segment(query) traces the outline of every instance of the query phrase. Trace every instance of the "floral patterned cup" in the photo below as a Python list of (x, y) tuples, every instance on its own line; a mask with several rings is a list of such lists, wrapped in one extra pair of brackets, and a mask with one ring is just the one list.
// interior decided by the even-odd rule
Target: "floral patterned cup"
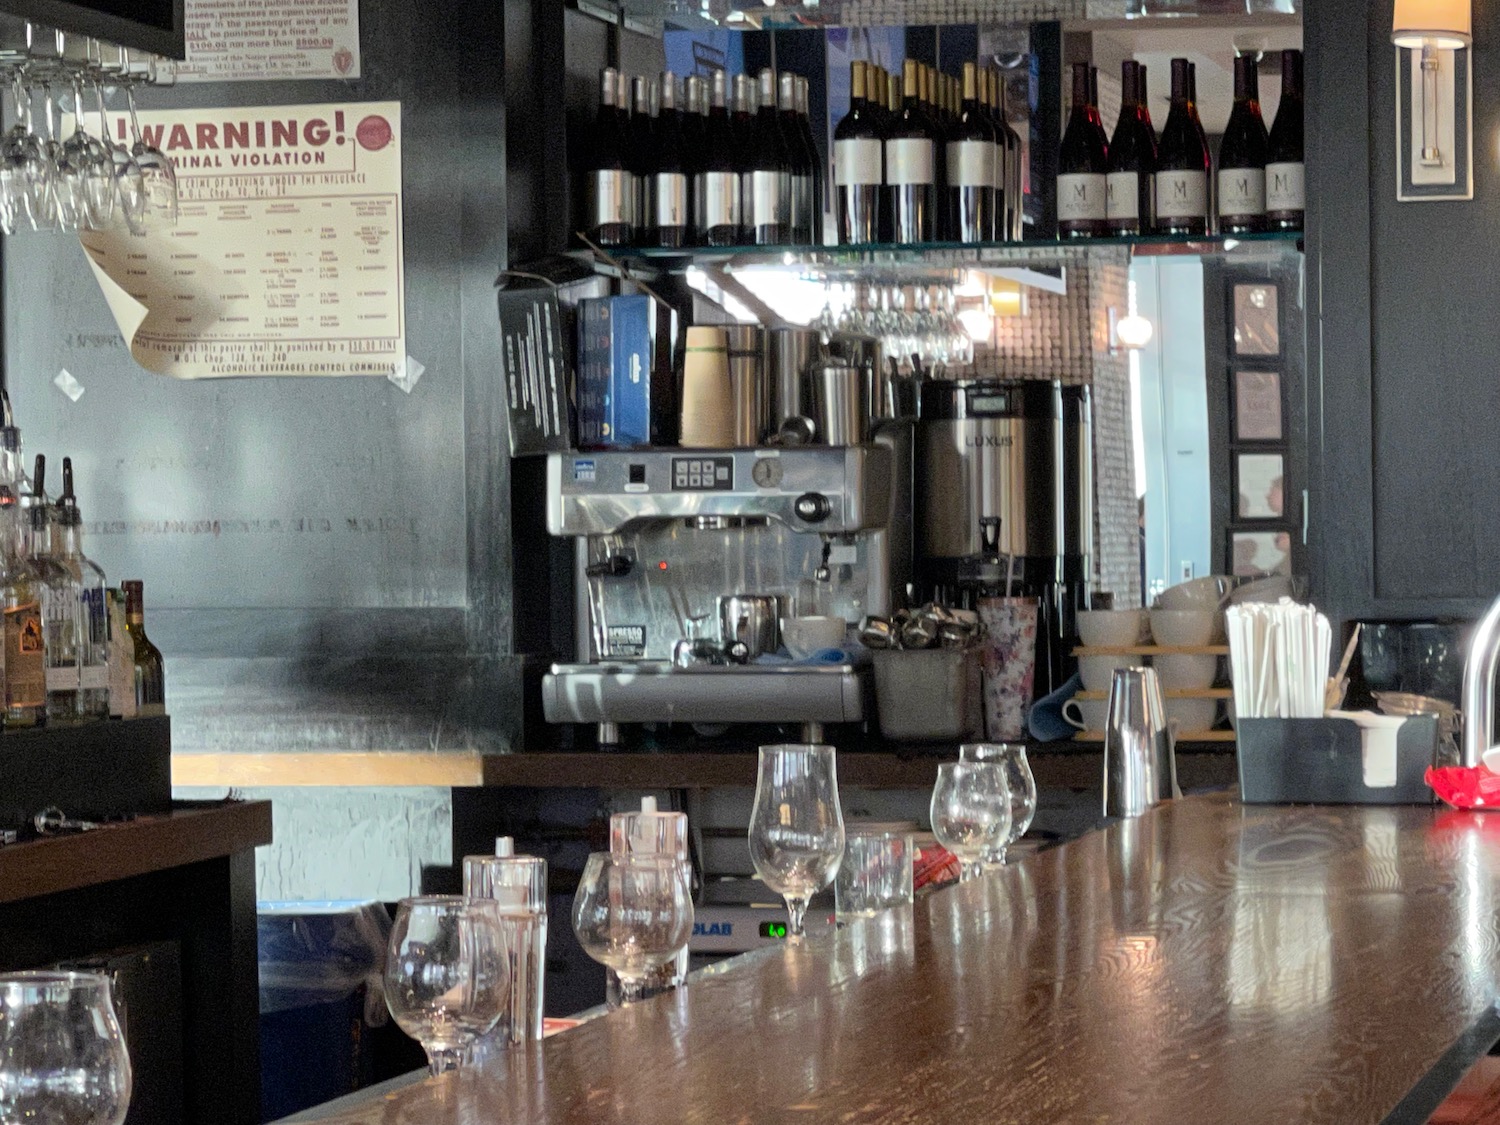
[(1038, 605), (1034, 598), (980, 598), (979, 613), (985, 632), (983, 659), (986, 737), (994, 741), (1015, 741), (1025, 738), (1027, 710), (1032, 700), (1038, 620)]

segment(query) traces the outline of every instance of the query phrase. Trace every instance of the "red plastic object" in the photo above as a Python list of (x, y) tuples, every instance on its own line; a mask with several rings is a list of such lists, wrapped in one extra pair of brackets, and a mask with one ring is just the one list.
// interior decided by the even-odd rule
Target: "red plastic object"
[(1424, 776), (1426, 782), (1444, 802), (1457, 809), (1470, 810), (1500, 809), (1500, 776), (1482, 766), (1476, 767), (1448, 767), (1427, 769)]

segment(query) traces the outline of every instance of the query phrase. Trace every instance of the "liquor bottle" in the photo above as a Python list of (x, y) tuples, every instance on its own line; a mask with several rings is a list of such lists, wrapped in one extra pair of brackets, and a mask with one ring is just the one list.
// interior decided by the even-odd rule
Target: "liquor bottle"
[(918, 62), (908, 59), (903, 66), (901, 108), (884, 144), (887, 205), (891, 215), (893, 241), (900, 243), (932, 242), (936, 233), (936, 203), (935, 148), (932, 126), (921, 104), (921, 81)]
[(992, 160), (992, 172), (995, 188), (990, 230), (987, 239), (1002, 242), (1008, 238), (1009, 172), (1007, 157), (1006, 136), (1000, 121), (997, 105), (998, 83), (996, 73), (991, 67), (983, 67), (978, 72), (981, 110), (995, 138)]
[(810, 93), (809, 80), (799, 75), (796, 79), (796, 101), (797, 123), (802, 145), (812, 172), (812, 217), (809, 242), (814, 245), (822, 245), (826, 199), (827, 168), (813, 133), (810, 116)]
[(134, 642), (127, 628), (124, 592), (116, 588), (110, 588), (107, 592), (109, 627), (108, 669), (109, 695), (109, 712), (111, 717), (125, 719), (137, 717), (137, 707), (134, 680)]
[(1133, 60), (1125, 60), (1122, 65), (1122, 102), (1119, 119), (1109, 145), (1109, 171), (1107, 183), (1107, 224), (1109, 233), (1119, 235), (1139, 235), (1152, 229), (1154, 176), (1156, 171), (1157, 145), (1146, 105), (1145, 67)]
[(710, 102), (704, 128), (704, 141), (700, 167), (695, 179), (694, 201), (698, 212), (696, 223), (698, 241), (707, 246), (732, 246), (740, 241), (742, 230), (739, 177), (736, 156), (737, 148), (726, 103), (727, 77), (723, 71), (715, 71), (711, 78)]
[(808, 245), (812, 240), (813, 178), (815, 162), (810, 159), (802, 142), (801, 129), (796, 109), (797, 76), (783, 71), (778, 78), (777, 122), (786, 144), (790, 169), (790, 193), (787, 206), (789, 217), (789, 241), (797, 245)]
[(44, 501), (46, 468), (44, 455), (37, 455), (33, 477), (38, 496), (29, 507), (20, 511), (15, 536), (15, 557), (30, 566), (35, 575), (35, 587), (39, 595), (45, 657), (44, 679), (47, 720), (48, 724), (63, 724), (77, 720), (79, 713), (80, 668), (79, 662), (81, 585), (52, 557), (52, 505)]
[(79, 677), (78, 712), (81, 719), (107, 718), (110, 710), (108, 671), (110, 637), (107, 598), (107, 582), (103, 570), (84, 554), (82, 547), (82, 520), (75, 493), (71, 458), (63, 458), (63, 490), (54, 508), (52, 524), (50, 558), (67, 572), (78, 593), (78, 635), (77, 646)]
[(1305, 178), (1303, 132), (1303, 59), (1301, 50), (1288, 49), (1282, 52), (1281, 65), (1282, 92), (1281, 99), (1269, 137), (1266, 171), (1266, 211), (1268, 228), (1275, 230), (1302, 230), (1304, 223), (1305, 201)]
[(879, 219), (883, 177), (883, 137), (868, 99), (869, 65), (862, 60), (851, 63), (851, 101), (849, 110), (836, 127), (834, 137), (835, 199), (838, 242), (842, 244), (874, 243), (880, 239)]
[(584, 154), (587, 161), (584, 177), (585, 211), (584, 232), (591, 241), (604, 246), (627, 246), (633, 239), (631, 173), (624, 159), (623, 117), (616, 103), (618, 72), (613, 68), (604, 68), (600, 80), (600, 101), (592, 133)]
[(1072, 74), (1072, 108), (1059, 153), (1059, 171), (1057, 187), (1057, 209), (1059, 234), (1066, 238), (1097, 237), (1107, 232), (1106, 198), (1108, 163), (1107, 144), (1098, 111), (1091, 101), (1091, 67), (1086, 63), (1074, 63)]
[(753, 234), (753, 243), (759, 245), (779, 245), (789, 243), (791, 236), (791, 187), (793, 171), (790, 150), (778, 120), (776, 76), (772, 70), (765, 68), (760, 71), (758, 83), (758, 102), (753, 141), (749, 221)]
[(630, 80), (631, 100), (631, 113), (627, 130), (627, 157), (634, 175), (635, 199), (634, 222), (637, 243), (650, 245), (650, 230), (654, 213), (653, 176), (654, 120), (651, 115), (651, 85), (645, 77), (636, 76)]
[(659, 107), (653, 131), (649, 197), (652, 210), (647, 227), (649, 245), (661, 247), (680, 247), (686, 245), (690, 221), (688, 181), (681, 113), (677, 105), (676, 78), (671, 72), (662, 72), (659, 90)]
[(1219, 230), (1226, 234), (1250, 233), (1264, 229), (1266, 207), (1266, 167), (1268, 152), (1268, 135), (1259, 104), (1256, 62), (1253, 56), (1241, 55), (1234, 59), (1234, 101), (1229, 120), (1220, 143), (1217, 183)]
[(978, 92), (978, 66), (966, 61), (962, 74), (962, 112), (949, 131), (946, 147), (948, 240), (975, 243), (987, 241), (993, 235), (996, 192), (995, 184), (997, 136), (980, 108)]
[(163, 661), (160, 653), (147, 637), (143, 622), (143, 584), (141, 580), (127, 580), (122, 583), (126, 601), (126, 624), (133, 643), (134, 678), (137, 712), (142, 717), (165, 715), (165, 690)]
[(10, 484), (0, 484), (0, 607), (4, 621), (5, 727), (10, 730), (45, 726), (47, 718), (47, 669), (42, 615), (40, 579), (30, 561), (21, 553), (22, 515)]
[(1158, 148), (1155, 201), (1157, 231), (1168, 234), (1205, 235), (1209, 233), (1208, 175), (1210, 158), (1192, 102), (1188, 59), (1175, 57), (1172, 61), (1172, 87), (1170, 108)]
[(754, 168), (757, 137), (757, 100), (755, 79), (747, 75), (736, 75), (734, 81), (734, 104), (731, 122), (740, 192), (740, 212), (741, 228), (738, 240), (740, 244), (749, 245), (755, 242), (753, 217), (754, 197)]

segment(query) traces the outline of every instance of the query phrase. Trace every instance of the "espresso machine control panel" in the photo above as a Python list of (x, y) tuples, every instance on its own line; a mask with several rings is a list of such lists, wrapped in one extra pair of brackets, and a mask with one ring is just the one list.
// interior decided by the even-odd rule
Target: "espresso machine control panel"
[[(730, 456), (700, 456), (678, 457), (674, 456), (671, 461), (671, 486), (674, 491), (734, 491), (734, 458)], [(640, 464), (643, 479), (645, 466)]]
[(893, 462), (890, 450), (881, 445), (841, 447), (817, 446), (698, 451), (680, 449), (554, 453), (548, 459), (548, 531), (556, 536), (587, 536), (614, 533), (643, 521), (717, 517), (770, 521), (797, 530), (830, 534), (872, 531), (886, 527), (892, 511)]

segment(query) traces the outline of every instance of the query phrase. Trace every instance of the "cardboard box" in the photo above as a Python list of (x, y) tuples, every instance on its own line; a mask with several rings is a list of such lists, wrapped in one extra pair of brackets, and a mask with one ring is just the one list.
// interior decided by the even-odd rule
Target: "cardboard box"
[(651, 382), (652, 370), (650, 297), (643, 295), (583, 299), (579, 305), (579, 340), (577, 374), (578, 442), (581, 448), (640, 447), (651, 445)]

